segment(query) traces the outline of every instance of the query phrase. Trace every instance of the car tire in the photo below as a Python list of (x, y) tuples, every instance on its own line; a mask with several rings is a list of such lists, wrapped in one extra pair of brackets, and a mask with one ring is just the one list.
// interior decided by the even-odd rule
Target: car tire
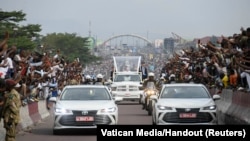
[(59, 130), (57, 130), (53, 129), (53, 135), (60, 135), (60, 134)]

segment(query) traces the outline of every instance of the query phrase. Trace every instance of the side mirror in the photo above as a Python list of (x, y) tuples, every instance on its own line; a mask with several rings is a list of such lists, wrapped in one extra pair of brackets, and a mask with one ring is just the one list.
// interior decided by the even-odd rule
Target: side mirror
[(120, 102), (124, 99), (121, 97), (113, 97), (113, 98), (115, 102), (116, 103)]
[(220, 95), (216, 94), (214, 94), (213, 97), (214, 100), (219, 100), (221, 98)]
[(50, 97), (49, 101), (54, 102), (56, 102), (57, 101), (57, 97)]

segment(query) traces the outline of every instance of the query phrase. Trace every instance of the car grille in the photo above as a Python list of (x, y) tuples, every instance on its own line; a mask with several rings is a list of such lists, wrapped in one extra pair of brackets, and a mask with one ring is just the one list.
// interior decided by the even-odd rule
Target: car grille
[[(165, 122), (176, 123), (204, 123), (209, 122), (213, 120), (213, 118), (209, 113), (205, 112), (199, 112), (199, 108), (195, 108), (190, 110), (191, 111), (186, 112), (185, 109), (186, 108), (177, 108), (176, 111), (178, 112), (174, 112), (166, 113), (163, 118), (163, 119)], [(179, 117), (180, 113), (194, 113), (196, 114), (196, 118), (181, 118)]]
[(126, 85), (122, 85), (124, 86), (119, 86), (117, 87), (117, 91), (128, 91), (126, 90), (131, 91), (138, 91), (139, 90), (138, 86), (132, 85), (127, 85), (129, 86)]
[[(91, 126), (101, 124), (110, 124), (111, 122), (111, 118), (110, 120), (109, 116), (105, 115), (96, 115), (97, 111), (88, 111), (88, 114), (84, 115), (82, 113), (82, 111), (73, 111), (73, 115), (65, 115), (60, 118), (59, 123), (64, 126)], [(94, 116), (94, 121), (76, 121), (76, 116), (90, 116)]]

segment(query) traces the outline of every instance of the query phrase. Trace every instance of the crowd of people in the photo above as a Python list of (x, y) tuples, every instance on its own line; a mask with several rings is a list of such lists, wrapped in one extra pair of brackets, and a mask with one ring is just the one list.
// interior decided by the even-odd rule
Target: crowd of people
[[(55, 54), (51, 54), (47, 52), (40, 53), (36, 51), (25, 50), (21, 50), (14, 46), (9, 46), (8, 43), (9, 37), (9, 33), (6, 31), (4, 39), (0, 43), (0, 110), (0, 120), (3, 119), (4, 127), (6, 130), (6, 140), (15, 140), (15, 132), (17, 124), (20, 122), (20, 108), (30, 103), (37, 102), (40, 100), (47, 100), (52, 96), (58, 96), (65, 85), (74, 84), (80, 84), (84, 80), (82, 74), (82, 65), (77, 58), (71, 62), (67, 60), (60, 54), (60, 50), (57, 50)], [(47, 102), (47, 108), (50, 108)]]
[(250, 92), (250, 27), (246, 29), (246, 30), (242, 28), (240, 33), (227, 37), (222, 36), (222, 39), (217, 41), (215, 44), (210, 41), (202, 44), (198, 39), (198, 47), (196, 48), (192, 47), (176, 51), (173, 58), (169, 59), (165, 64), (161, 72), (161, 75), (164, 75), (164, 79), (168, 81), (183, 82), (187, 82), (202, 83), (210, 87), (214, 87), (218, 89), (217, 93), (221, 93), (224, 88), (228, 89), (239, 90), (245, 90), (246, 92)]

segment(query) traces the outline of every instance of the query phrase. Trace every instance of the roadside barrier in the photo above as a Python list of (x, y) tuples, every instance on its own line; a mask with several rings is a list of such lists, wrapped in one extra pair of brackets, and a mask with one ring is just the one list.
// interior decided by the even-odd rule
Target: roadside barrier
[(230, 89), (223, 89), (222, 93), (220, 94), (221, 98), (221, 100), (216, 101), (216, 103), (218, 108), (218, 112), (219, 124), (250, 124), (250, 93), (247, 93), (243, 91), (233, 91)]
[(49, 116), (50, 115), (49, 110), (48, 112), (46, 105), (46, 101), (44, 100), (42, 100), (38, 102), (34, 102), (26, 105), (27, 106), (22, 107), (20, 113), (21, 111), (21, 119), (20, 123), (18, 127), (18, 130), (22, 130), (30, 127), (39, 122), (43, 119)]

